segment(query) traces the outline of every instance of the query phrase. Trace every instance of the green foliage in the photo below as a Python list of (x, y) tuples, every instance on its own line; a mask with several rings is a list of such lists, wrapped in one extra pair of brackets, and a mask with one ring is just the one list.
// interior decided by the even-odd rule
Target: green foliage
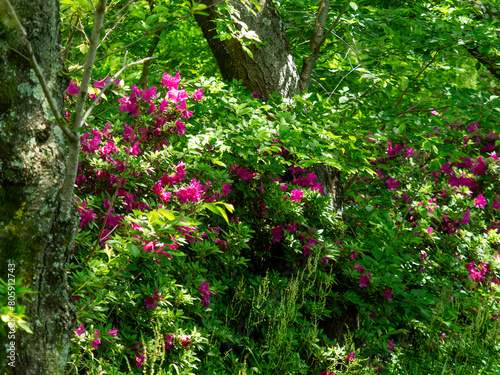
[[(255, 98), (238, 82), (224, 83), (215, 78), (215, 66), (198, 29), (186, 21), (174, 23), (162, 34), (149, 82), (158, 86), (164, 70), (172, 73), (179, 68), (193, 79), (179, 86), (190, 93), (203, 87), (204, 101), (185, 101), (194, 116), (186, 119), (169, 103), (161, 125), (144, 100), (136, 117), (120, 112), (117, 98), (130, 97), (129, 87), (114, 86), (90, 120), (83, 144), (88, 148), (95, 136), (101, 143), (82, 153), (78, 193), (81, 216), (91, 218), (80, 228), (70, 273), (73, 297), (85, 332), (74, 336), (69, 360), (74, 372), (122, 374), (317, 374), (326, 370), (338, 373), (495, 373), (498, 369), (499, 226), (495, 201), (499, 196), (498, 83), (467, 53), (470, 46), (496, 57), (498, 45), (493, 18), (485, 20), (474, 5), (383, 2), (376, 4), (359, 1), (348, 10), (328, 40), (309, 91), (292, 99), (275, 97), (265, 103)], [(193, 11), (197, 7), (162, 1), (152, 10), (148, 2), (138, 0), (103, 43), (103, 50), (112, 51), (127, 45), (142, 35)], [(292, 0), (281, 8), (297, 62), (308, 53), (303, 27), (314, 19), (316, 5)], [(315, 178), (297, 169), (321, 164), (337, 170), (343, 207), (318, 191)], [(63, 2), (63, 14), (72, 22), (90, 17), (91, 9), (86, 2)], [(104, 58), (96, 67), (98, 78), (116, 70), (123, 62), (124, 51)], [(84, 36), (77, 35), (69, 56), (75, 68), (85, 53)], [(145, 44), (128, 47), (128, 58), (143, 58)], [(200, 191), (200, 199), (182, 201), (182, 188)], [(140, 77), (140, 70), (131, 70), (123, 81), (131, 85)], [(227, 21), (217, 25), (229, 33), (242, 30)], [(176, 120), (185, 121), (186, 134), (176, 128)], [(167, 89), (159, 98), (151, 99), (158, 109)], [(336, 14), (344, 4), (334, 4), (331, 13)], [(117, 151), (103, 151), (111, 141)], [(110, 212), (112, 224), (102, 225)]]

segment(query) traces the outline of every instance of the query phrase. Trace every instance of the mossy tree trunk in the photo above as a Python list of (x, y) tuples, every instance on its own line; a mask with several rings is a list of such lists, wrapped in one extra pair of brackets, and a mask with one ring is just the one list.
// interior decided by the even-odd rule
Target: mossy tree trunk
[[(25, 305), (33, 335), (17, 329), (15, 344), (16, 354), (15, 367), (6, 365), (6, 354), (2, 349), (2, 373), (29, 375), (54, 374), (64, 374), (71, 335), (76, 323), (76, 313), (71, 303), (66, 270), (68, 259), (74, 245), (73, 238), (77, 223), (76, 206), (71, 216), (60, 214), (60, 191), (64, 179), (67, 150), (62, 132), (52, 120), (53, 116), (29, 61), (21, 55), (25, 50), (18, 38), (12, 21), (4, 10), (0, 10), (0, 127), (0, 278), (7, 279), (7, 262), (16, 265), (13, 274), (17, 280), (23, 276), (25, 285), (39, 293), (29, 296), (29, 302), (22, 301), (17, 295), (16, 303)], [(26, 29), (37, 59), (59, 110), (63, 110), (63, 94), (67, 84), (62, 74), (59, 2), (55, 0), (10, 0), (21, 22)]]

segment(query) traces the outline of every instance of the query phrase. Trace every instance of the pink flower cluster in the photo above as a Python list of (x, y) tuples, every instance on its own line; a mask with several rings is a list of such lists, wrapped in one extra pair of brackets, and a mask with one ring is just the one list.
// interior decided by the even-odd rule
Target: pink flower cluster
[[(87, 203), (88, 202), (84, 201), (79, 205), (78, 210), (80, 214), (80, 227), (87, 226), (91, 220), (93, 223), (97, 217), (93, 209), (87, 209), (86, 205)], [(77, 198), (76, 201), (78, 203), (81, 201)]]
[(252, 180), (256, 175), (256, 173), (252, 173), (246, 168), (241, 167), (237, 165), (232, 165), (230, 169), (230, 173), (232, 174), (236, 174), (238, 176), (243, 180)]
[(316, 182), (315, 181), (317, 177), (315, 173), (311, 172), (305, 176), (294, 177), (292, 181), (292, 184), (296, 186), (307, 187), (311, 188), (314, 192), (314, 190), (318, 190), (322, 195), (324, 191), (324, 190), (322, 185), (320, 183)]
[(162, 300), (164, 298), (160, 296), (159, 297), (158, 290), (155, 290), (153, 294), (153, 297), (148, 297), (144, 300), (146, 305), (146, 308), (156, 309), (157, 308), (156, 301)]
[(145, 358), (144, 353), (143, 344), (139, 342), (133, 348), (133, 349), (136, 353), (135, 358), (135, 362), (136, 366), (140, 369), (142, 368), (142, 364), (145, 362)]
[(360, 287), (367, 287), (369, 282), (371, 281), (371, 272), (367, 274), (365, 273), (362, 274), (360, 279), (359, 286)]
[(474, 261), (471, 262), (464, 267), (467, 268), (469, 272), (469, 277), (475, 282), (479, 282), (484, 281), (485, 276), (487, 275), (489, 269), (489, 265), (488, 263), (480, 262), (477, 267), (474, 267), (475, 263)]
[(414, 148), (412, 147), (408, 148), (404, 145), (397, 144), (393, 146), (391, 142), (387, 142), (386, 153), (389, 157), (397, 156), (401, 156), (406, 157), (414, 156)]
[(214, 293), (209, 290), (209, 286), (211, 286), (206, 282), (208, 281), (204, 281), (202, 285), (199, 288), (200, 291), (203, 297), (202, 298), (201, 304), (205, 307), (209, 307), (210, 303), (210, 296), (216, 296), (215, 293)]
[(193, 178), (189, 186), (182, 188), (177, 191), (176, 195), (178, 199), (181, 203), (188, 203), (186, 202), (196, 203), (200, 200), (203, 192), (200, 182)]

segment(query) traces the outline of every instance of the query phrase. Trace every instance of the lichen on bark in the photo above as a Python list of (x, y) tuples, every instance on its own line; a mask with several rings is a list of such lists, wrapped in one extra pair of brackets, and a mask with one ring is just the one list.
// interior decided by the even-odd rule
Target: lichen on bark
[[(0, 69), (3, 73), (0, 78), (0, 169), (0, 277), (6, 280), (7, 259), (14, 261), (16, 278), (24, 277), (25, 285), (39, 293), (31, 297), (29, 302), (23, 302), (19, 297), (16, 302), (26, 304), (30, 327), (35, 334), (30, 334), (18, 329), (16, 335), (16, 368), (9, 367), (10, 373), (27, 375), (52, 374), (63, 374), (71, 335), (76, 323), (76, 313), (71, 303), (66, 272), (66, 267), (70, 252), (73, 248), (73, 236), (77, 225), (76, 208), (69, 218), (60, 213), (60, 192), (65, 173), (66, 145), (60, 131), (56, 133), (53, 123), (48, 120), (52, 115), (28, 60), (15, 51), (24, 51), (24, 47), (7, 21), (0, 26)], [(61, 49), (59, 11), (59, 2), (55, 0), (12, 1), (10, 1), (28, 34), (38, 62), (59, 109), (63, 107), (64, 80), (60, 75), (63, 65), (59, 58)], [(2, 356), (0, 371), (4, 372), (6, 357)]]

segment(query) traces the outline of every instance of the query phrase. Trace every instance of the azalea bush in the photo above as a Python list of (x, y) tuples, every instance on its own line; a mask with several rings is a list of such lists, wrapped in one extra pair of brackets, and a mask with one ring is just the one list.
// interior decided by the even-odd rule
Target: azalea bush
[[(458, 106), (437, 112), (409, 112), (393, 127), (366, 128), (368, 120), (351, 118), (340, 127), (341, 115), (334, 115), (337, 104), (306, 94), (290, 100), (276, 97), (265, 103), (235, 82), (229, 85), (205, 77), (185, 84), (178, 73), (159, 75), (159, 83), (143, 90), (120, 81), (111, 82), (110, 91), (101, 97), (96, 114), (83, 131), (76, 200), (81, 218), (70, 275), (73, 299), (80, 318), (68, 360), (75, 373), (240, 374), (331, 374), (378, 371), (402, 366), (400, 352), (447, 358), (455, 365), (479, 360), (465, 350), (474, 338), (468, 328), (472, 323), (483, 340), (476, 344), (492, 355), (498, 351), (499, 204), (498, 167), (499, 136), (494, 128), (499, 118), (486, 100), (477, 112)], [(338, 206), (313, 170), (316, 164), (331, 166), (341, 173), (343, 204)], [(74, 80), (67, 89), (68, 119), (79, 84)], [(89, 100), (95, 99), (109, 79), (95, 81)], [(450, 93), (450, 104), (471, 93)]]

